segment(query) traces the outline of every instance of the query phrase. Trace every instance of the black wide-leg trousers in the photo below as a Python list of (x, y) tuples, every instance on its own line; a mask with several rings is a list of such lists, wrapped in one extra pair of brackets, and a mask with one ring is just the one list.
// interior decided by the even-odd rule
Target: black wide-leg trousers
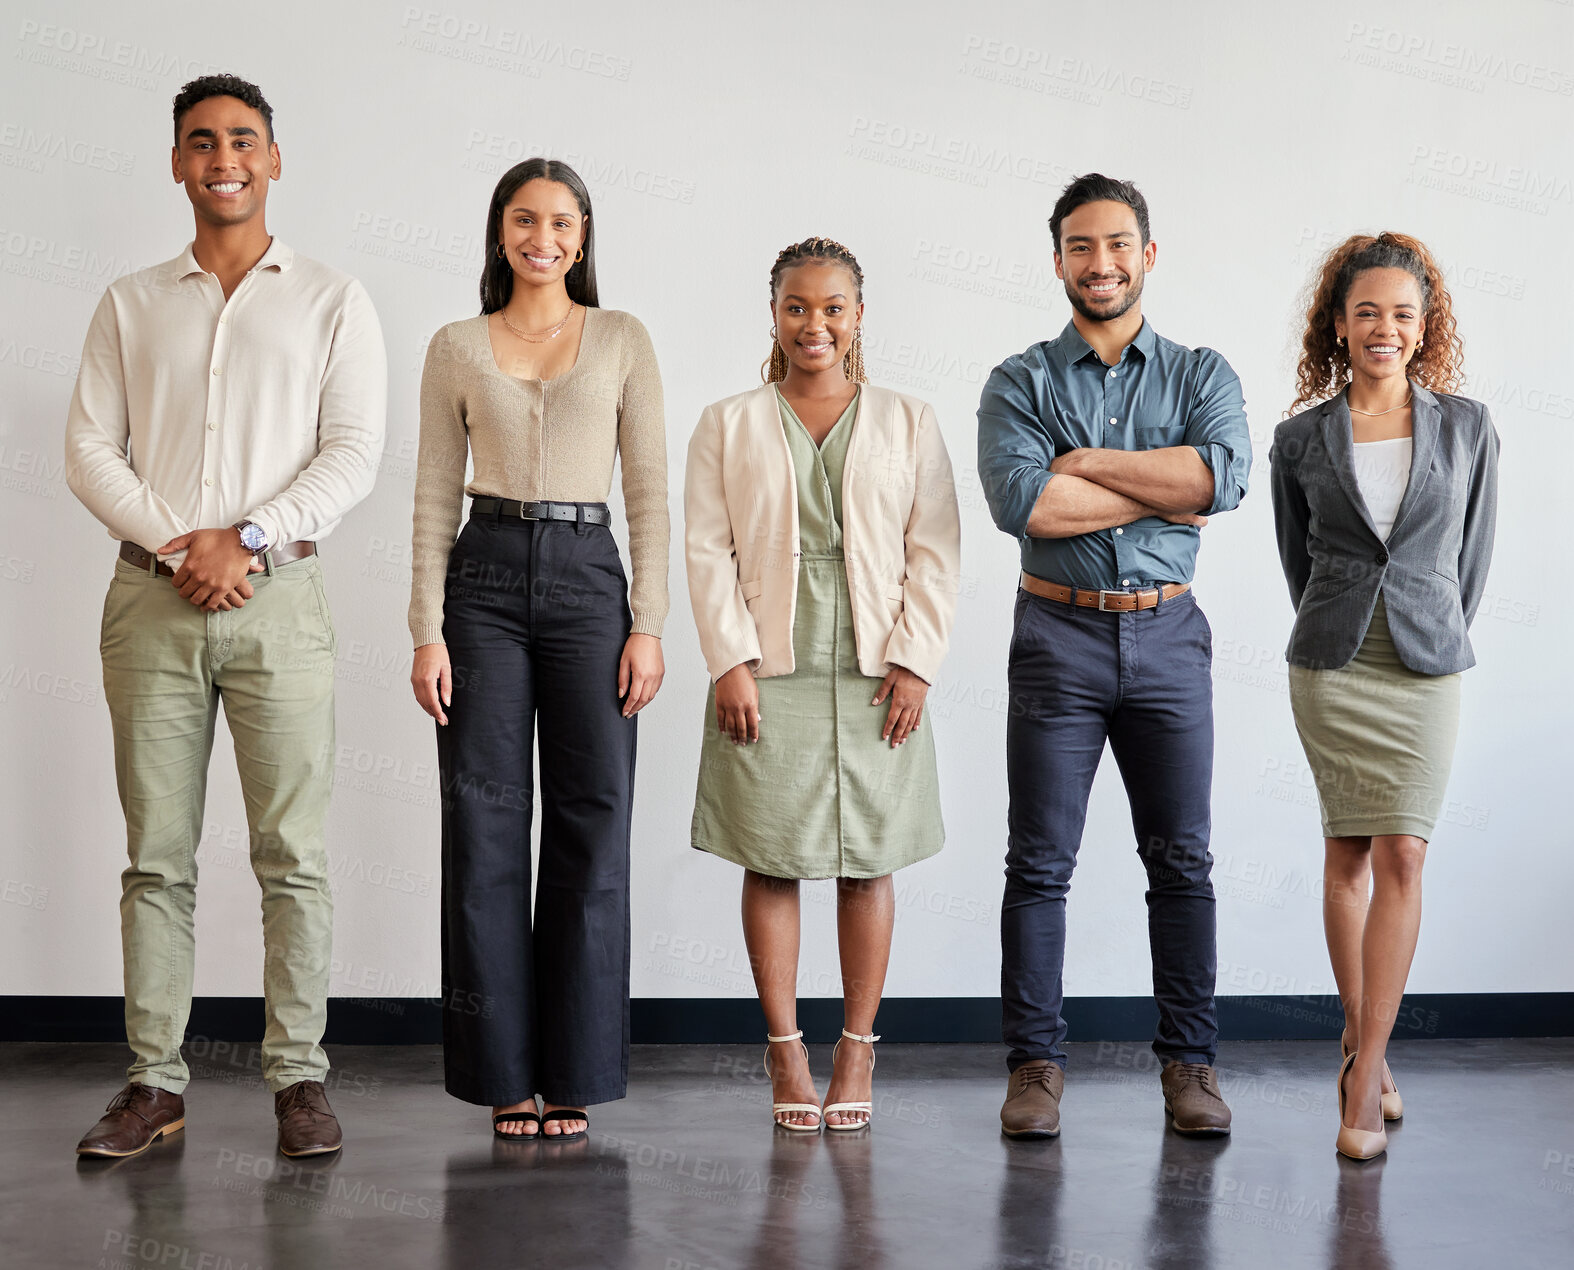
[[(446, 1091), (480, 1105), (509, 1105), (539, 1094), (553, 1103), (582, 1106), (623, 1098), (628, 1072), (630, 935), (629, 856), (637, 721), (623, 718), (616, 687), (620, 657), (631, 627), (625, 576), (610, 528), (582, 522), (530, 521), (488, 515), (469, 518), (451, 554), (445, 587), (444, 633), (452, 668), (452, 703), (437, 730), (442, 799), (442, 978)], [(534, 918), (531, 909), (532, 741), (538, 747), (542, 817)]]

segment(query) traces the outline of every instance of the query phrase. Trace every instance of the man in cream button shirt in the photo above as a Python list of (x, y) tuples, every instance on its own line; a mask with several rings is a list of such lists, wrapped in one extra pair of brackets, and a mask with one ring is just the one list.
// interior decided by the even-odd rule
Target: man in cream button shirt
[(179, 1051), (189, 1013), (194, 961), (195, 863), (217, 707), (223, 703), (248, 811), (251, 861), (262, 892), (266, 1019), (261, 1072), (274, 1097), (281, 1151), (302, 1156), (338, 1150), (342, 1138), (322, 1086), (332, 912), (324, 834), (332, 775), (334, 639), (315, 545), (370, 491), (385, 432), (386, 358), (379, 323), (365, 290), (352, 278), (301, 256), (268, 234), (264, 214), (269, 183), (281, 176), (271, 109), (254, 84), (224, 74), (193, 80), (175, 97), (172, 169), (195, 210), (195, 240), (178, 257), (113, 283), (92, 317), (66, 430), (66, 474), (73, 491), (121, 545), (103, 616), (101, 652), (129, 854), (121, 903), (129, 1082), (76, 1148), (82, 1156), (131, 1156), (184, 1125), (183, 1090), (190, 1075)]

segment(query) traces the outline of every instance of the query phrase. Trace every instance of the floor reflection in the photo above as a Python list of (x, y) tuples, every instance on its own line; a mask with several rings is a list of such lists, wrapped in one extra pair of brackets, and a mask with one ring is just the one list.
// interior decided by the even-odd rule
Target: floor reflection
[(618, 1266), (637, 1263), (631, 1232), (631, 1178), (638, 1172), (637, 1151), (591, 1137), (571, 1142), (490, 1139), (447, 1155), (442, 1218), (442, 1265), (450, 1270), (469, 1270), (520, 1265), (583, 1265), (574, 1252), (593, 1247), (597, 1265)]
[(1156, 1270), (1211, 1270), (1215, 1263), (1214, 1248), (1215, 1205), (1226, 1190), (1220, 1168), (1231, 1141), (1230, 1137), (1188, 1138), (1167, 1129), (1161, 1135), (1158, 1167), (1152, 1181), (1152, 1204), (1146, 1232), (1146, 1264)]
[(1058, 1140), (1011, 1142), (1002, 1140), (1003, 1170), (996, 1215), (996, 1257), (993, 1265), (1004, 1267), (1051, 1266), (1065, 1264), (1066, 1252), (1060, 1220), (1060, 1207), (1063, 1184), (1063, 1157)]
[(1381, 1210), (1381, 1180), (1388, 1159), (1386, 1153), (1370, 1161), (1354, 1161), (1339, 1155), (1337, 1187), (1329, 1221), (1328, 1267), (1332, 1270), (1393, 1270), (1393, 1263), (1387, 1247), (1385, 1226)]

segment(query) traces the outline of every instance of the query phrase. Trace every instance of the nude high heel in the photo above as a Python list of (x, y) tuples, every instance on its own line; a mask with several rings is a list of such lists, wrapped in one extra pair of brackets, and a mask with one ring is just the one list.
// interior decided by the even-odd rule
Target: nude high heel
[[(818, 1132), (823, 1122), (823, 1111), (818, 1105), (803, 1103), (772, 1103), (773, 1122), (777, 1127), (794, 1132)], [(808, 1112), (818, 1117), (813, 1124), (797, 1123), (775, 1119), (779, 1114), (792, 1112)], [(802, 1029), (783, 1036), (766, 1035), (769, 1043), (785, 1043), (797, 1040), (804, 1051), (806, 1062), (808, 1057), (807, 1048), (802, 1042)], [(767, 1048), (762, 1064), (767, 1075), (771, 1076), (770, 1054)]]
[[(1397, 1121), (1403, 1118), (1403, 1102), (1391, 1072), (1385, 1059), (1384, 1068), (1384, 1077), (1389, 1084), (1396, 1085), (1393, 1092), (1384, 1092), (1380, 1094), (1381, 1112), (1384, 1121)], [(1353, 1052), (1345, 1048), (1343, 1037), (1341, 1034), (1341, 1057), (1347, 1057)]]
[(1337, 1089), (1340, 1124), (1336, 1145), (1337, 1152), (1355, 1160), (1369, 1160), (1385, 1152), (1388, 1144), (1386, 1130), (1368, 1131), (1346, 1126), (1344, 1122), (1345, 1106), (1345, 1079), (1357, 1055), (1353, 1051), (1345, 1057), (1341, 1066)]
[[(825, 1126), (828, 1131), (852, 1131), (869, 1127), (872, 1116), (872, 1102), (867, 1101), (839, 1102), (825, 1106), (825, 1114), (864, 1112), (864, 1119), (845, 1123), (833, 1123), (826, 1119)], [(843, 1027), (842, 1038), (862, 1042), (871, 1046), (880, 1039), (877, 1035), (870, 1034), (866, 1035), (854, 1034)], [(841, 1042), (839, 1039), (833, 1049), (833, 1065)], [(871, 1074), (875, 1065), (875, 1055), (871, 1049), (870, 1062)]]

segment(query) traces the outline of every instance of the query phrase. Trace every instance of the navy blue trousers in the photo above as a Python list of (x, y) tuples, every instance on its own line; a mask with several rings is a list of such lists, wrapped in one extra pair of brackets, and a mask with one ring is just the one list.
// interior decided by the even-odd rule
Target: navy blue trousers
[(1215, 901), (1211, 882), (1210, 807), (1213, 742), (1210, 626), (1190, 591), (1149, 610), (1117, 614), (1075, 607), (1018, 590), (1009, 666), (1010, 711), (1007, 728), (1009, 836), (1002, 915), (1003, 1031), (1010, 1069), (1039, 1058), (1065, 1065), (1063, 1004), (1066, 898), (1082, 836), (1091, 786), (1107, 739), (1127, 790), (1137, 848), (1149, 880), (1146, 895), (1154, 994), (1159, 1017), (1153, 1048), (1163, 1061), (1213, 1062), (1217, 1044)]
[[(637, 721), (623, 718), (617, 691), (618, 667), (631, 624), (625, 577), (612, 532), (605, 526), (487, 517), (469, 519), (449, 556), (443, 628), (452, 668), (452, 703), (437, 733), (442, 796), (442, 977), (446, 1090), (458, 1098), (481, 1105), (509, 1105), (538, 1093), (554, 1103), (585, 1106), (624, 1096), (629, 1054), (629, 848)], [(534, 920), (531, 906), (532, 744), (539, 756), (541, 819)]]

